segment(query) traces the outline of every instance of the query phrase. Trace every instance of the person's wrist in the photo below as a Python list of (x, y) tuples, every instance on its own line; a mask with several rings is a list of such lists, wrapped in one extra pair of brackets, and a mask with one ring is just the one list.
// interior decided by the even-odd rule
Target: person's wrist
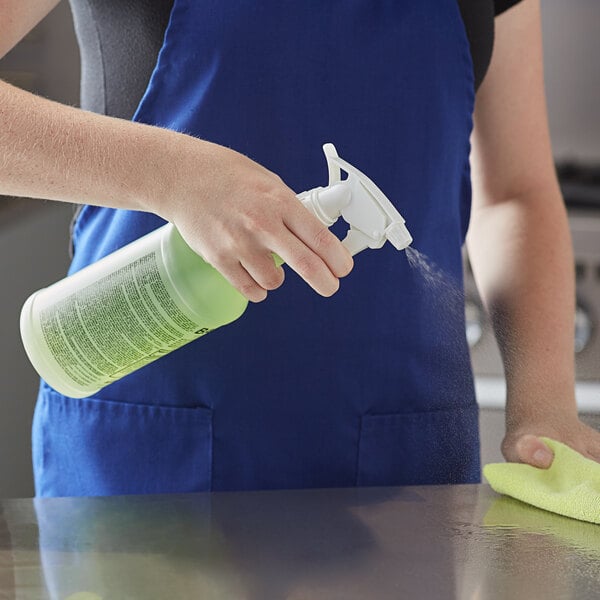
[(169, 221), (173, 221), (174, 202), (177, 198), (177, 182), (179, 170), (177, 156), (183, 153), (178, 149), (181, 144), (179, 138), (170, 131), (154, 128), (153, 136), (145, 165), (146, 174), (145, 183), (147, 187), (144, 192), (143, 199), (145, 210), (152, 212)]
[[(187, 135), (156, 127), (149, 127), (141, 149), (143, 157), (141, 161), (138, 200), (141, 210), (154, 213), (166, 220), (172, 222), (176, 217), (187, 196), (192, 193), (191, 189), (186, 190), (191, 177), (197, 174), (198, 170), (203, 168), (202, 159), (198, 152), (193, 152), (195, 139)], [(193, 153), (198, 158), (195, 165), (191, 159)]]
[(508, 393), (506, 408), (506, 424), (507, 430), (518, 430), (531, 427), (532, 424), (544, 422), (558, 423), (562, 421), (566, 422), (578, 419), (574, 388), (574, 384), (571, 389), (560, 389), (543, 393), (539, 391), (531, 392), (524, 391)]

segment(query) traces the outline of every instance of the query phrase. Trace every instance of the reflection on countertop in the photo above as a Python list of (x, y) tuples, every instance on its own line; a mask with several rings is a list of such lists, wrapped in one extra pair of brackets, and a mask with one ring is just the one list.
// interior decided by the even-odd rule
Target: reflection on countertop
[(600, 527), (548, 513), (495, 494), (487, 485), (442, 486), (222, 493), (175, 496), (7, 500), (0, 507), (0, 597), (24, 600), (173, 599), (182, 598), (268, 600), (272, 599), (505, 598), (571, 598), (576, 599), (597, 598), (600, 581)]

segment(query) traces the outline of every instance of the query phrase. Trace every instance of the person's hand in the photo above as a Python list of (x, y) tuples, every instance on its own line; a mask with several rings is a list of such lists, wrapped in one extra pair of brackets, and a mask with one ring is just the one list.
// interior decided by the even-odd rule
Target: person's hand
[(265, 300), (268, 291), (278, 288), (284, 281), (284, 270), (274, 263), (273, 252), (277, 255), (306, 281), (315, 291), (324, 296), (332, 296), (339, 288), (339, 279), (351, 271), (353, 264), (351, 255), (336, 237), (300, 203), (293, 191), (286, 186), (278, 176), (243, 155), (223, 147), (188, 137), (178, 155), (178, 159), (165, 190), (167, 195), (156, 212), (174, 224), (192, 249), (223, 274), (226, 279), (248, 299), (255, 302)]
[(540, 468), (547, 468), (551, 466), (553, 459), (553, 453), (538, 436), (544, 436), (566, 444), (587, 458), (600, 462), (600, 433), (582, 422), (576, 414), (559, 414), (553, 417), (544, 416), (529, 419), (513, 426), (508, 425), (506, 435), (502, 443), (502, 453), (507, 461), (525, 463)]

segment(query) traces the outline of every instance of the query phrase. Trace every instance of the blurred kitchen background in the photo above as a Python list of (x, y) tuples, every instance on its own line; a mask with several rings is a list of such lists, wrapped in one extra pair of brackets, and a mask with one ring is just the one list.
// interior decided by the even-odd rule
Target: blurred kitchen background
[[(600, 22), (600, 2), (596, 0), (544, 0), (542, 4), (548, 104), (554, 151), (572, 227), (576, 259), (578, 309), (576, 317), (578, 401), (584, 419), (600, 428), (600, 209), (600, 38), (597, 27)], [(38, 383), (37, 377), (26, 357), (20, 341), (18, 324), (20, 307), (31, 292), (64, 276), (69, 260), (69, 225), (73, 212), (72, 205), (30, 200), (0, 198), (0, 279), (2, 283), (0, 321), (0, 374), (3, 386), (0, 410), (0, 497), (24, 497), (33, 495), (30, 444), (30, 427)], [(77, 105), (79, 96), (79, 59), (68, 3), (63, 1), (28, 37), (0, 62), (0, 78), (60, 102)], [(486, 462), (501, 460), (499, 449), (504, 430), (504, 387), (499, 356), (467, 266), (466, 273), (468, 335), (471, 343), (481, 412), (482, 460)]]

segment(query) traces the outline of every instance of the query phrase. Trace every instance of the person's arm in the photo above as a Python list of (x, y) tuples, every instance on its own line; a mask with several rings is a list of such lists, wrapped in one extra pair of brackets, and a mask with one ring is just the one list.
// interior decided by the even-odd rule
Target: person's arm
[(490, 69), (478, 93), (476, 104), (472, 159), (473, 185), (473, 210), (467, 241), (469, 254), (478, 288), (492, 320), (503, 358), (507, 384), (506, 435), (501, 447), (506, 460), (548, 467), (552, 459), (550, 451), (536, 436), (544, 435), (566, 443), (586, 456), (600, 460), (600, 434), (579, 421), (574, 394), (574, 263), (567, 217), (554, 169), (548, 130), (543, 81), (542, 50), (539, 0), (524, 0), (496, 19), (496, 41)]
[[(151, 126), (95, 114), (56, 103), (21, 90), (0, 80), (0, 194), (41, 198), (153, 212), (174, 223), (190, 246), (215, 267), (250, 300), (259, 301), (283, 282), (283, 270), (275, 265), (271, 253), (276, 253), (320, 294), (330, 296), (338, 290), (340, 278), (352, 269), (352, 258), (336, 237), (305, 209), (279, 177), (246, 157), (229, 149), (186, 135)], [(5, 53), (57, 4), (57, 0), (0, 0), (0, 48)]]
[(60, 0), (28, 0), (19, 1), (11, 0), (0, 0), (0, 58), (4, 56), (36, 25), (54, 8), (58, 5)]

